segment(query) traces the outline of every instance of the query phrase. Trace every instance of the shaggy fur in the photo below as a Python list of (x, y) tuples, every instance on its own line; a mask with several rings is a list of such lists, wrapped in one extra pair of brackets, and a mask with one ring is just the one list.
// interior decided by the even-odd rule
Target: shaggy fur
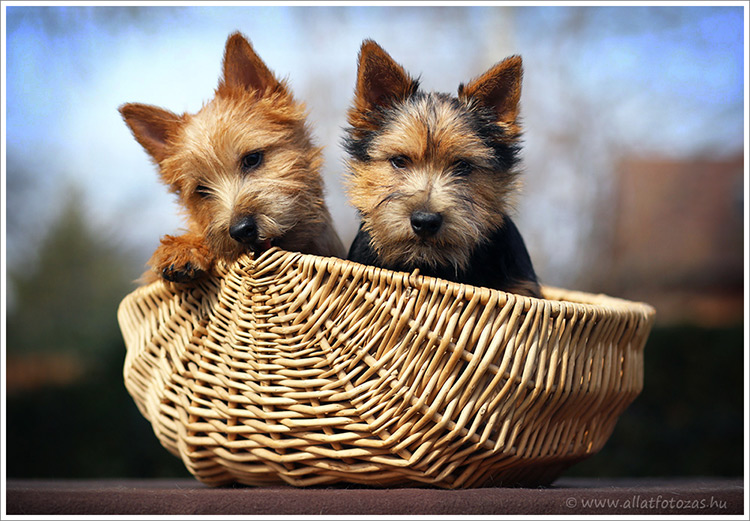
[(513, 56), (499, 63), (479, 77), (459, 87), (457, 97), (439, 93), (421, 91), (418, 83), (375, 42), (366, 39), (360, 51), (354, 101), (348, 113), (349, 126), (344, 144), (349, 156), (348, 194), (361, 217), (361, 227), (349, 251), (350, 260), (402, 271), (420, 270), (422, 274), (539, 297), (537, 279), (521, 236), (508, 215), (519, 187), (517, 166), (521, 132), (518, 116), (522, 74), (521, 57)]
[(287, 250), (326, 256), (344, 257), (345, 251), (335, 231), (325, 202), (323, 181), (319, 172), (322, 162), (321, 149), (312, 145), (304, 106), (294, 100), (286, 84), (275, 77), (241, 34), (235, 33), (227, 40), (223, 63), (223, 75), (213, 98), (195, 114), (178, 115), (158, 107), (140, 104), (125, 104), (119, 109), (134, 136), (157, 164), (162, 181), (176, 194), (187, 219), (188, 232), (179, 236), (165, 236), (149, 262), (152, 272), (170, 281), (187, 282), (210, 272), (219, 258), (230, 262), (247, 251), (261, 252), (273, 245)]

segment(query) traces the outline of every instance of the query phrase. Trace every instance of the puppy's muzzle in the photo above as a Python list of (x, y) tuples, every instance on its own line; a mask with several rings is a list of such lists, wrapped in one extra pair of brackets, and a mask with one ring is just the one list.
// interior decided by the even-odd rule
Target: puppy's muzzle
[(412, 213), (410, 221), (413, 231), (419, 236), (423, 238), (433, 237), (438, 232), (442, 225), (443, 219), (440, 213), (416, 211)]

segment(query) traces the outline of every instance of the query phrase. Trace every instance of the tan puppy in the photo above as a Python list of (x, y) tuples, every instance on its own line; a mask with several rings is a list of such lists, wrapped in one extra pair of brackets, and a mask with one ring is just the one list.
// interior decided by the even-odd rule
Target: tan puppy
[(195, 114), (178, 115), (158, 107), (140, 104), (124, 104), (119, 110), (136, 138), (158, 165), (161, 178), (178, 197), (187, 219), (188, 231), (184, 235), (164, 237), (149, 262), (153, 273), (173, 282), (187, 282), (210, 272), (217, 259), (233, 260), (247, 251), (261, 252), (274, 245), (286, 250), (326, 256), (345, 257), (345, 250), (332, 225), (331, 216), (325, 203), (323, 181), (319, 172), (322, 162), (321, 149), (312, 144), (303, 104), (295, 101), (286, 84), (275, 77), (241, 34), (235, 32), (227, 40), (223, 64), (223, 75), (213, 98)]

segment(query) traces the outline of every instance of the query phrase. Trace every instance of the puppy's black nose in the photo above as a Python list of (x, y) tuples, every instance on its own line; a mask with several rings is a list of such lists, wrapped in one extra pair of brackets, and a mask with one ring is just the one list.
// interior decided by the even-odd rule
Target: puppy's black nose
[(441, 227), (443, 220), (441, 214), (432, 212), (414, 211), (411, 216), (411, 224), (412, 228), (416, 234), (422, 237), (429, 237), (435, 235)]
[(230, 226), (229, 231), (230, 236), (236, 241), (243, 244), (252, 244), (258, 239), (258, 230), (256, 220), (251, 216), (245, 216), (235, 222)]

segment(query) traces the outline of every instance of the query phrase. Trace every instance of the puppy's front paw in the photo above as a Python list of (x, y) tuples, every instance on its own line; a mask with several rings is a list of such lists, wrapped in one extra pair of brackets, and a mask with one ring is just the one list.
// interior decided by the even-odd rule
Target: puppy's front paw
[(195, 266), (189, 262), (181, 265), (172, 264), (166, 267), (162, 268), (161, 273), (162, 276), (165, 280), (173, 282), (188, 282), (196, 279), (204, 275), (205, 271)]
[(165, 236), (149, 263), (154, 271), (164, 279), (171, 282), (189, 282), (204, 276), (211, 268), (210, 256), (202, 243), (194, 238), (186, 236), (175, 237), (171, 236)]

